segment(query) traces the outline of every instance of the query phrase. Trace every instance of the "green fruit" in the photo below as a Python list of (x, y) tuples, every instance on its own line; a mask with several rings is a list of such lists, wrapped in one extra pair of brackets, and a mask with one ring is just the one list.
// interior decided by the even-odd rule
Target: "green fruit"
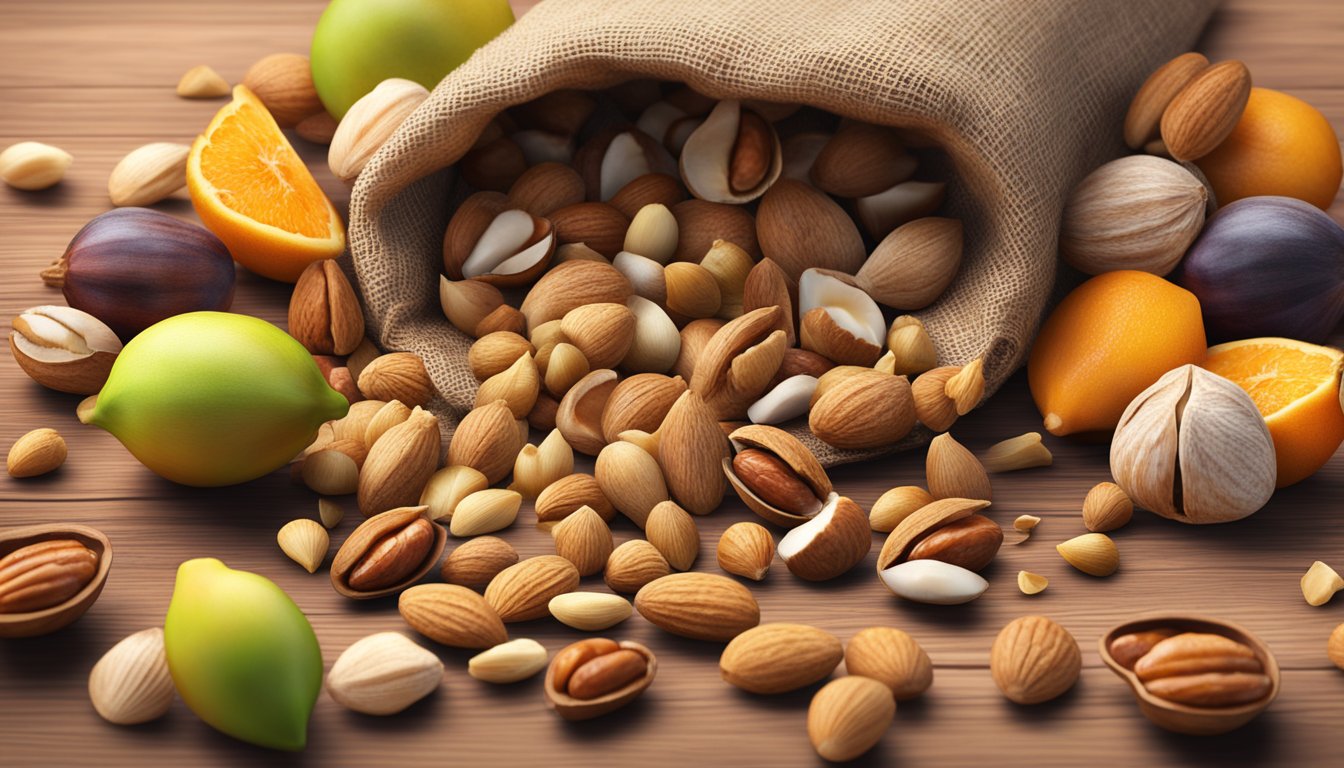
[(507, 0), (333, 0), (324, 12), (314, 32), (310, 58), (313, 82), (324, 106), (339, 121), (352, 104), (385, 79), (395, 77), (416, 81), (431, 89), (475, 51), (513, 23), (514, 16)]
[(312, 441), (320, 424), (346, 415), (348, 400), (328, 385), (311, 356), (299, 343), (272, 324), (250, 316), (217, 312), (193, 312), (169, 318), (146, 329), (123, 348), (92, 408), (81, 404), (79, 418), (113, 433), (142, 464), (169, 480), (193, 486), (221, 486), (253, 480), (285, 465)]
[(286, 593), (269, 580), (257, 574), (231, 569), (215, 558), (198, 558), (183, 563), (179, 568), (173, 595), (164, 624), (165, 653), (174, 685), (188, 707), (209, 725), (232, 737), (264, 747), (296, 751), (305, 748), (308, 722), (322, 684), (323, 662), (317, 639), (308, 620)]

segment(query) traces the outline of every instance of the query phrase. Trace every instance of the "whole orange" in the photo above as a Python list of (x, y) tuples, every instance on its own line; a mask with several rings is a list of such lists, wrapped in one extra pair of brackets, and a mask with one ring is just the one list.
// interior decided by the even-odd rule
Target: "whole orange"
[(1297, 198), (1327, 210), (1338, 192), (1343, 174), (1339, 141), (1329, 121), (1316, 109), (1305, 101), (1279, 91), (1258, 87), (1252, 89), (1245, 111), (1231, 134), (1211, 153), (1198, 160), (1197, 165), (1209, 180), (1220, 206), (1245, 197), (1275, 195)]
[(1028, 362), (1028, 383), (1047, 430), (1056, 435), (1113, 430), (1130, 401), (1168, 371), (1186, 363), (1202, 363), (1207, 349), (1199, 300), (1190, 292), (1162, 278), (1141, 271), (1123, 270), (1098, 275), (1074, 289), (1048, 317), (1035, 341)]

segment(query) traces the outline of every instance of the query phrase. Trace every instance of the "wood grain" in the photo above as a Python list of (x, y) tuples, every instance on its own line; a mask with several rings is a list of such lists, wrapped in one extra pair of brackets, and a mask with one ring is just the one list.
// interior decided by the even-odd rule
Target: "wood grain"
[[(936, 662), (935, 684), (924, 699), (901, 706), (895, 726), (863, 763), (902, 765), (1326, 765), (1337, 761), (1337, 723), (1344, 710), (1344, 677), (1324, 658), (1325, 639), (1343, 617), (1335, 606), (1312, 609), (1301, 600), (1297, 580), (1315, 558), (1343, 564), (1344, 525), (1337, 498), (1344, 476), (1344, 460), (1336, 459), (1313, 479), (1278, 494), (1265, 511), (1239, 524), (1194, 530), (1144, 514), (1115, 536), (1123, 553), (1120, 573), (1100, 581), (1071, 570), (1052, 549), (1082, 529), (1077, 510), (1089, 486), (1107, 477), (1105, 445), (1049, 439), (1056, 466), (995, 478), (994, 518), (1007, 525), (1022, 512), (1045, 518), (1031, 540), (1007, 545), (989, 572), (991, 591), (969, 607), (941, 608), (899, 603), (873, 577), (875, 552), (848, 576), (819, 586), (792, 579), (780, 563), (756, 592), (766, 621), (808, 621), (846, 638), (865, 626), (887, 623), (913, 632)], [(102, 598), (78, 624), (46, 638), (0, 642), (0, 765), (236, 765), (241, 763), (331, 765), (816, 765), (802, 725), (813, 688), (778, 698), (747, 695), (721, 682), (716, 667), (720, 646), (672, 639), (636, 616), (613, 633), (646, 643), (660, 656), (660, 674), (645, 698), (619, 714), (591, 723), (565, 724), (545, 709), (539, 680), (496, 688), (465, 676), (467, 653), (438, 648), (449, 669), (441, 691), (396, 718), (372, 718), (349, 713), (324, 695), (317, 704), (308, 751), (296, 756), (267, 753), (216, 734), (177, 702), (167, 719), (126, 729), (101, 722), (87, 701), (86, 679), (93, 662), (120, 637), (162, 621), (180, 561), (208, 554), (278, 581), (311, 617), (329, 665), (350, 642), (378, 630), (406, 630), (390, 601), (354, 605), (333, 593), (323, 571), (310, 576), (279, 553), (274, 533), (289, 518), (316, 515), (316, 498), (280, 473), (236, 489), (194, 490), (172, 485), (146, 472), (107, 433), (79, 426), (72, 413), (78, 398), (41, 390), (8, 361), (0, 363), (0, 446), (39, 426), (55, 426), (71, 441), (68, 465), (50, 478), (0, 481), (0, 525), (69, 521), (92, 524), (111, 536), (118, 556)], [(85, 220), (106, 209), (106, 175), (124, 152), (149, 140), (190, 141), (221, 103), (181, 101), (171, 91), (182, 70), (205, 61), (236, 81), (253, 59), (278, 50), (305, 50), (322, 2), (292, 0), (203, 3), (10, 0), (0, 11), (0, 147), (19, 140), (50, 140), (78, 158), (65, 184), (41, 194), (0, 188), (0, 316), (61, 299), (35, 279)], [(1100, 664), (1095, 641), (1111, 625), (1152, 609), (1196, 611), (1243, 623), (1270, 643), (1284, 668), (1283, 697), (1253, 725), (1223, 738), (1198, 739), (1165, 734), (1141, 719), (1125, 686)], [(1344, 134), (1344, 6), (1333, 0), (1235, 0), (1218, 12), (1201, 46), (1214, 58), (1242, 57), (1260, 85), (1286, 89), (1315, 103)], [(997, 693), (986, 669), (988, 649), (999, 627), (1016, 616), (1039, 611), (1069, 627), (1083, 646), (1085, 669), (1078, 687), (1058, 702), (1030, 709), (1011, 705)], [(984, 408), (956, 425), (956, 436), (974, 450), (1040, 426), (1020, 375)], [(867, 507), (889, 486), (923, 482), (923, 455), (918, 452), (833, 471), (835, 486)], [(235, 310), (283, 323), (288, 288), (242, 273)], [(714, 572), (713, 545), (726, 525), (753, 517), (735, 500), (701, 523), (702, 555), (695, 569)], [(553, 621), (511, 625), (512, 637), (535, 637), (553, 651), (580, 636)], [(506, 536), (524, 556), (551, 552), (550, 538), (527, 523), (529, 506)], [(322, 150), (299, 143), (329, 194), (343, 207), (349, 192), (326, 172)], [(1052, 586), (1035, 599), (1018, 594), (1013, 577), (1020, 567), (1047, 574)], [(351, 499), (334, 545), (352, 530), (357, 513)], [(195, 218), (184, 198), (161, 206), (173, 214)], [(638, 535), (623, 521), (615, 526), (618, 541)]]

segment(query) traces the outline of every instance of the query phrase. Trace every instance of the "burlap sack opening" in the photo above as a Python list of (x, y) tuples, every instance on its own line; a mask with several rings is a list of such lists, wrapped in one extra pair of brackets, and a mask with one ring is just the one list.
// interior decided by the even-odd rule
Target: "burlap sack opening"
[[(805, 103), (851, 118), (923, 132), (943, 147), (952, 166), (946, 214), (965, 222), (966, 256), (961, 272), (948, 292), (922, 316), (946, 365), (983, 357), (989, 394), (1022, 363), (1055, 281), (1057, 221), (1067, 192), (1087, 171), (1122, 153), (1120, 125), (1131, 94), (1155, 66), (1192, 45), (1218, 0), (999, 0), (545, 0), (442, 82), (363, 170), (351, 199), (350, 246), (371, 334), (384, 350), (409, 350), (422, 356), (442, 397), (434, 404), (449, 431), (472, 406), (477, 385), (465, 361), (470, 339), (447, 323), (437, 302), (442, 238), (449, 216), (449, 167), (467, 150), (488, 120), (504, 109), (561, 88), (600, 89), (635, 77), (684, 82), (711, 97)], [(813, 438), (803, 423), (791, 426), (827, 466), (872, 456), (876, 453), (839, 451)], [(920, 445), (930, 437), (921, 429), (893, 449)]]

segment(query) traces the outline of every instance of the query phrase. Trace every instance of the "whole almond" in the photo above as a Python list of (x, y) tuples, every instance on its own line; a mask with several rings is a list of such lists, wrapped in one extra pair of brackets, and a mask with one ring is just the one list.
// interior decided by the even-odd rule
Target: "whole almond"
[(445, 582), (470, 587), (484, 587), (501, 571), (519, 561), (518, 552), (507, 542), (494, 536), (479, 536), (458, 546), (445, 558), (441, 568), (441, 576)]
[(299, 54), (287, 53), (277, 53), (265, 57), (253, 64), (245, 73), (242, 83), (260, 99), (280, 127), (291, 128), (304, 118), (322, 110), (323, 106), (314, 87), (308, 58)]
[(915, 171), (917, 160), (906, 152), (891, 129), (866, 123), (853, 122), (845, 125), (830, 138), (815, 158), (809, 176), (819, 189), (835, 196), (846, 198), (866, 197), (883, 191), (906, 179)]
[(628, 219), (612, 206), (601, 202), (581, 202), (553, 210), (547, 218), (554, 224), (558, 244), (582, 243), (609, 258), (614, 257), (623, 247), (625, 233), (630, 223)]
[(1235, 129), (1249, 99), (1252, 83), (1251, 75), (1245, 64), (1236, 60), (1227, 60), (1208, 67), (1193, 78), (1175, 96), (1162, 114), (1161, 125), (1161, 137), (1168, 151), (1174, 159), (1184, 162), (1196, 160), (1213, 151)]
[(847, 644), (844, 655), (847, 673), (871, 678), (888, 685), (897, 701), (912, 699), (922, 694), (933, 682), (933, 668), (928, 655), (910, 635), (898, 629), (883, 627), (871, 627), (860, 631)]
[(19, 438), (11, 447), (7, 455), (7, 471), (10, 476), (18, 478), (34, 477), (48, 473), (60, 467), (67, 457), (67, 447), (65, 441), (55, 429), (41, 428), (29, 432)]
[(582, 352), (592, 369), (613, 368), (621, 362), (634, 339), (635, 316), (623, 303), (602, 303), (582, 306), (569, 311), (562, 320), (561, 329), (567, 339)]
[(439, 465), (440, 435), (438, 419), (431, 413), (416, 407), (406, 421), (388, 430), (369, 451), (359, 476), (358, 487), (358, 502), (361, 512), (367, 517), (392, 508), (415, 505), (419, 500), (423, 489)]
[(397, 352), (379, 356), (369, 363), (360, 374), (357, 382), (361, 393), (367, 398), (386, 401), (398, 400), (410, 407), (426, 405), (435, 394), (434, 386), (419, 356), (409, 352)]
[(508, 527), (515, 521), (522, 502), (521, 494), (511, 490), (492, 488), (488, 488), (467, 495), (457, 504), (451, 517), (450, 530), (454, 536), (467, 537), (498, 531)]
[(871, 371), (863, 374), (842, 377), (816, 399), (809, 414), (809, 427), (818, 438), (838, 448), (851, 449), (867, 449), (892, 445), (914, 429), (915, 412), (910, 385), (904, 377), (887, 375)]
[(949, 434), (940, 434), (930, 442), (926, 458), (926, 473), (929, 492), (935, 499), (956, 498), (992, 500), (992, 493), (989, 478), (983, 466), (976, 457)]
[[(288, 318), (288, 332), (314, 355), (349, 355), (364, 339), (364, 321), (358, 298), (341, 268), (332, 260), (323, 260), (309, 265), (300, 275), (290, 299)], [(393, 373), (389, 370), (368, 380), (372, 399), (395, 400), (396, 396), (386, 397), (393, 387), (387, 379)], [(378, 363), (379, 368), (398, 361), (393, 360)], [(424, 405), (418, 401), (408, 405)]]
[(730, 456), (729, 444), (712, 411), (701, 397), (692, 390), (681, 395), (668, 413), (660, 430), (659, 462), (670, 493), (688, 512), (701, 515), (714, 511), (721, 503), (727, 484), (721, 469), (722, 461)]
[(133, 150), (121, 159), (110, 174), (108, 182), (109, 198), (114, 206), (151, 206), (186, 186), (186, 168), (191, 146), (166, 142), (157, 142), (145, 145)]
[(1124, 123), (1124, 140), (1131, 149), (1141, 149), (1152, 140), (1158, 138), (1162, 116), (1175, 96), (1199, 74), (1209, 66), (1208, 58), (1196, 52), (1187, 52), (1172, 59), (1157, 69), (1147, 78), (1131, 101)]
[(879, 681), (855, 675), (833, 679), (814, 695), (808, 710), (807, 727), (809, 738), (815, 750), (823, 759), (839, 762), (853, 760), (866, 752), (879, 742), (894, 718), (896, 704), (889, 688)]
[(1057, 551), (1070, 565), (1083, 572), (1096, 577), (1106, 577), (1114, 573), (1119, 568), (1119, 552), (1113, 540), (1103, 533), (1089, 533), (1078, 536), (1056, 545)]
[(787, 342), (790, 346), (796, 343), (797, 333), (795, 311), (797, 287), (796, 279), (790, 278), (776, 262), (769, 258), (764, 258), (753, 266), (748, 274), (743, 286), (742, 305), (743, 314), (765, 307), (776, 306), (780, 308), (777, 323), (779, 329), (785, 331)]
[(514, 182), (508, 193), (510, 204), (539, 217), (544, 217), (561, 208), (583, 202), (585, 193), (583, 179), (570, 166), (555, 162), (547, 162), (532, 166)]
[(693, 519), (686, 511), (672, 501), (662, 501), (652, 509), (645, 527), (647, 539), (665, 558), (672, 567), (679, 571), (689, 570), (698, 556), (700, 547), (698, 530)]
[(489, 648), (507, 641), (507, 631), (498, 614), (480, 595), (465, 587), (446, 584), (425, 584), (412, 587), (402, 592), (398, 601), (398, 609), (404, 619), (414, 630), (436, 642), (453, 647), (470, 648)]
[(669, 633), (693, 639), (720, 642), (726, 642), (759, 623), (760, 615), (759, 606), (749, 590), (738, 582), (723, 576), (700, 573), (670, 574), (646, 584), (636, 595), (635, 606), (643, 617)]
[(636, 593), (647, 584), (671, 573), (671, 568), (664, 557), (647, 541), (640, 538), (624, 542), (614, 549), (608, 559), (604, 574), (604, 580), (614, 591), (629, 594)]
[(785, 623), (767, 623), (748, 629), (732, 639), (724, 649), (719, 662), (721, 675), (726, 682), (753, 693), (762, 694), (780, 694), (812, 684), (829, 676), (844, 657), (841, 641), (828, 632), (808, 625)]
[(616, 441), (621, 432), (632, 429), (637, 429), (652, 433), (656, 431), (673, 405), (687, 387), (686, 382), (679, 376), (671, 377), (654, 373), (641, 373), (626, 378), (617, 383), (606, 403), (602, 416), (602, 433), (608, 443)]
[(324, 684), (332, 699), (354, 711), (371, 715), (388, 715), (397, 713), (436, 690), (442, 680), (444, 667), (438, 656), (415, 643), (399, 632), (381, 632), (359, 639), (340, 654), (327, 676)]
[(589, 304), (612, 303), (624, 305), (632, 294), (632, 288), (626, 277), (608, 263), (591, 261), (569, 261), (557, 265), (540, 278), (528, 292), (520, 307), (529, 328), (535, 328), (551, 320), (561, 320), (570, 310)]
[(580, 573), (568, 559), (554, 555), (545, 555), (526, 559), (501, 571), (490, 582), (485, 591), (485, 600), (504, 622), (525, 621), (543, 617), (549, 612), (547, 606), (551, 598), (576, 589), (580, 581)]
[(1127, 494), (1116, 483), (1104, 482), (1096, 485), (1088, 493), (1083, 503), (1082, 514), (1085, 527), (1091, 532), (1108, 532), (1124, 526), (1130, 521), (1133, 511), (1133, 505)]
[(581, 577), (601, 572), (614, 548), (611, 532), (606, 523), (591, 507), (583, 506), (560, 521), (552, 531), (556, 554), (572, 563)]
[(934, 501), (933, 497), (925, 490), (916, 486), (901, 486), (885, 492), (874, 504), (869, 512), (870, 526), (874, 531), (889, 533), (907, 517), (919, 509)]
[(599, 631), (615, 625), (630, 617), (633, 609), (629, 601), (621, 596), (607, 593), (589, 592), (573, 592), (559, 595), (551, 599), (548, 605), (549, 612), (564, 625), (583, 631)]
[(48, 188), (60, 182), (73, 161), (73, 156), (60, 148), (37, 142), (25, 141), (10, 145), (0, 153), (0, 181), (17, 189), (32, 191)]
[(301, 518), (289, 522), (282, 527), (277, 534), (277, 541), (283, 552), (310, 573), (315, 572), (325, 558), (329, 548), (329, 535), (321, 523), (309, 518)]
[(1081, 655), (1077, 641), (1065, 628), (1043, 616), (1027, 616), (1012, 621), (997, 635), (990, 652), (990, 666), (994, 682), (1008, 699), (1019, 704), (1037, 704), (1059, 697), (1076, 683), (1081, 669)]
[[(480, 337), (474, 342), (468, 352), (468, 362), (475, 377), (481, 382), (507, 369), (521, 356), (532, 355), (535, 351), (533, 344), (517, 333), (506, 331), (497, 331)], [(469, 284), (487, 285), (478, 281), (462, 281)]]
[(390, 78), (381, 82), (352, 105), (338, 124), (330, 142), (328, 153), (328, 166), (336, 177), (348, 182), (353, 181), (372, 157), (403, 122), (428, 96), (428, 90), (419, 83), (400, 78)]
[(105, 653), (94, 666), (89, 676), (88, 687), (90, 699), (97, 713), (110, 722), (121, 725), (145, 723), (159, 718), (168, 712), (176, 693), (166, 660), (162, 628), (154, 627), (125, 637)]
[(614, 516), (615, 510), (606, 498), (594, 476), (582, 473), (574, 473), (561, 478), (547, 486), (538, 496), (534, 505), (539, 523), (549, 523), (561, 521), (585, 506), (594, 510), (602, 520), (608, 521)]
[(719, 539), (716, 550), (716, 558), (719, 565), (724, 571), (760, 582), (768, 571), (775, 555), (775, 543), (769, 531), (759, 524), (752, 522), (739, 522), (728, 527)]
[(491, 484), (497, 483), (508, 474), (525, 442), (519, 433), (517, 423), (504, 400), (473, 408), (461, 421), (454, 432), (448, 451), (448, 465), (453, 466), (469, 466), (481, 472)]
[(863, 266), (866, 254), (861, 235), (849, 215), (827, 195), (803, 183), (785, 179), (774, 183), (761, 199), (757, 215), (757, 234), (763, 255), (775, 261), (795, 281), (807, 268), (818, 267), (854, 274)]
[(669, 492), (659, 461), (642, 448), (630, 442), (620, 440), (604, 447), (598, 455), (594, 470), (595, 479), (602, 493), (610, 502), (613, 507), (629, 518), (640, 528), (644, 528), (648, 517), (655, 505), (669, 498)]

